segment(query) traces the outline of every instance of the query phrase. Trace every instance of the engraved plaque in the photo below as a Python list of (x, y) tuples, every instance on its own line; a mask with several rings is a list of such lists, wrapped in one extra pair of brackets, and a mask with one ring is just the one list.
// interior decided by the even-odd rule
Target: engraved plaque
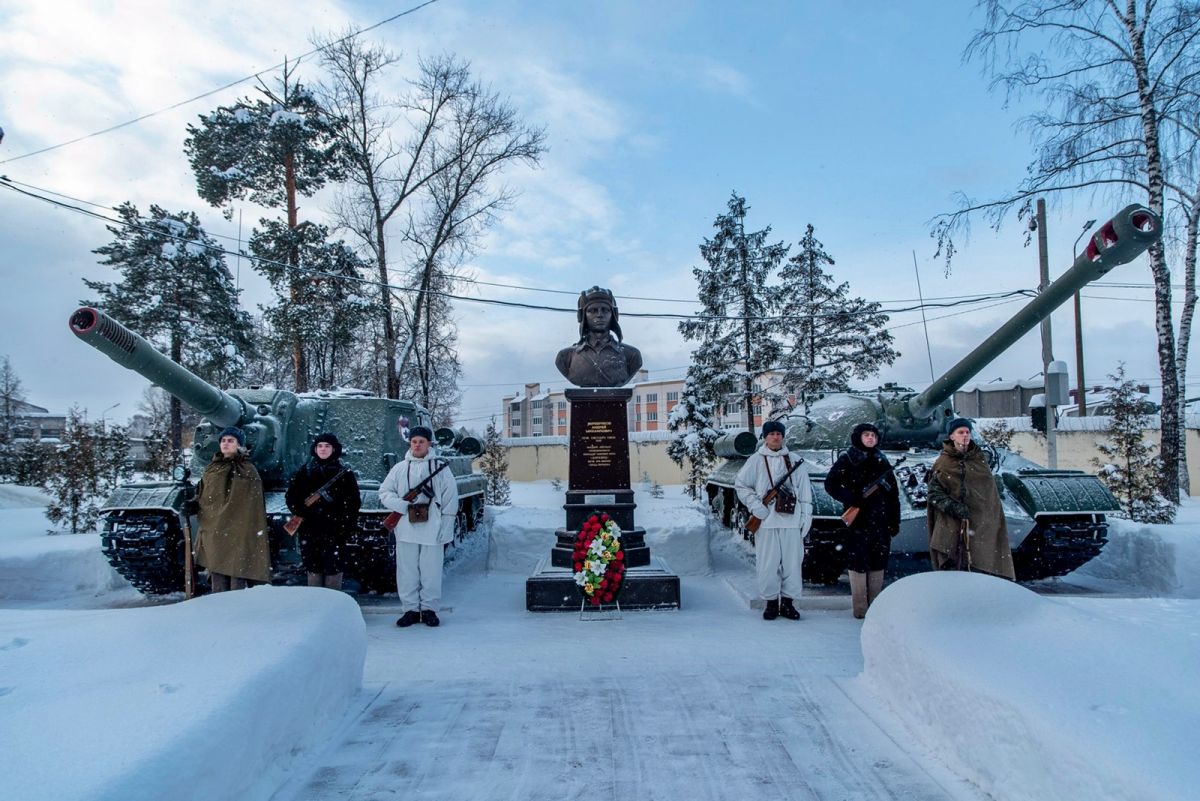
[(571, 434), (569, 446), (569, 489), (606, 491), (630, 489), (627, 401), (633, 390), (622, 388), (608, 389), (569, 389), (564, 392), (571, 404)]

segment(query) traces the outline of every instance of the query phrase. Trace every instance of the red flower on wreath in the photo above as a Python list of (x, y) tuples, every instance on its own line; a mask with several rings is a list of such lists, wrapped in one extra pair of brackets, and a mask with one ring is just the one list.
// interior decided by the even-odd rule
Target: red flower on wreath
[(612, 602), (619, 592), (624, 576), (624, 554), (620, 538), (621, 531), (608, 514), (594, 512), (583, 524), (576, 538), (573, 553), (573, 559), (575, 568), (574, 579), (587, 600), (593, 605)]

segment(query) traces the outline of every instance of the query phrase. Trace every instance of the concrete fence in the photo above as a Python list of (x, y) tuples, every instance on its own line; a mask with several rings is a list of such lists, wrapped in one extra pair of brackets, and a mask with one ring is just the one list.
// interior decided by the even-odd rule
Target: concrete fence
[[(568, 475), (567, 436), (515, 438), (505, 442), (509, 447), (509, 478), (514, 481), (559, 480), (566, 482)], [(1101, 456), (1097, 446), (1106, 441), (1107, 417), (1064, 418), (1057, 433), (1058, 468), (1075, 469), (1094, 473), (1096, 469), (1091, 460)], [(631, 479), (634, 486), (645, 476), (662, 484), (683, 484), (687, 474), (667, 457), (666, 448), (672, 436), (669, 431), (631, 433), (630, 440)], [(1037, 464), (1046, 465), (1046, 437), (1034, 431), (1026, 417), (983, 419), (976, 420), (976, 430), (1003, 420), (1015, 431), (1011, 448)], [(1200, 415), (1188, 415), (1186, 444), (1191, 487), (1200, 495)], [(1145, 438), (1156, 445), (1160, 434), (1156, 428), (1145, 430)]]

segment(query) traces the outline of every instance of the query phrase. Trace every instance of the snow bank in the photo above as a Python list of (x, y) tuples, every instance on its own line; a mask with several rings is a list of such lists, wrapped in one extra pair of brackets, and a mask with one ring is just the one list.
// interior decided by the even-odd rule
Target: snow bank
[[(515, 483), (511, 485), (512, 506), (486, 509), (490, 522), (489, 548), (487, 566), (488, 570), (529, 575), (540, 560), (548, 556), (555, 542), (555, 531), (565, 526), (565, 488), (557, 490), (547, 481)], [(708, 575), (712, 570), (708, 547), (708, 517), (703, 509), (686, 498), (681, 486), (665, 486), (663, 498), (654, 498), (647, 492), (635, 490), (635, 522), (646, 531), (646, 541), (653, 556), (662, 558), (676, 575)]]
[(39, 489), (0, 483), (0, 601), (48, 601), (66, 599), (76, 602), (84, 598), (120, 593), (131, 599), (137, 597), (137, 592), (113, 570), (101, 552), (98, 533), (48, 535), (50, 525), (44, 514), (48, 498)]
[(1171, 525), (1141, 524), (1109, 517), (1109, 540), (1099, 556), (1072, 573), (1068, 579), (1072, 583), (1101, 591), (1143, 596), (1200, 598), (1200, 498), (1186, 498), (1179, 509), (1175, 523)]
[(213, 595), (170, 606), (106, 611), (58, 611), (0, 610), (0, 766), (5, 798), (11, 801), (55, 798), (81, 801), (244, 797), (276, 787), (301, 751), (323, 741), (339, 723), (361, 684), (366, 645), (365, 626), (357, 604), (345, 594), (322, 589), (258, 587), (250, 590)]
[(865, 682), (915, 735), (952, 769), (998, 799), (1042, 801), (1049, 798), (1171, 801), (1194, 797), (1200, 781), (1200, 763), (1195, 758), (1195, 726), (1200, 717), (1200, 695), (1195, 680), (1195, 666), (1200, 663), (1200, 602), (1175, 600), (1046, 598), (1010, 582), (977, 574), (931, 573), (910, 576), (888, 587), (872, 607), (862, 630)]

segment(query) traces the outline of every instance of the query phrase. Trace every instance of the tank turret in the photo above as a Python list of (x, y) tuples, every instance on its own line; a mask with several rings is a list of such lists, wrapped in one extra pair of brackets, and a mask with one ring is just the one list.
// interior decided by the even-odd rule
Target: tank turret
[[(831, 394), (812, 403), (806, 413), (785, 416), (787, 448), (803, 453), (812, 481), (814, 510), (812, 526), (806, 538), (805, 581), (835, 583), (845, 568), (845, 526), (840, 517), (844, 508), (824, 491), (823, 479), (838, 451), (847, 447), (854, 426), (872, 422), (881, 432), (881, 449), (892, 451), (894, 464), (903, 450), (906, 462), (895, 471), (901, 491), (901, 529), (892, 540), (892, 568), (902, 573), (929, 567), (926, 521), (927, 480), (954, 413), (951, 402), (954, 392), (1085, 285), (1142, 254), (1162, 236), (1159, 216), (1142, 206), (1131, 205), (1100, 227), (1073, 266), (923, 391), (888, 384), (875, 390)], [(1066, 574), (1097, 555), (1107, 539), (1106, 514), (1120, 507), (1096, 476), (1073, 470), (1046, 470), (1011, 452), (987, 449), (1000, 492), (1018, 581)], [(731, 432), (720, 439), (718, 454), (726, 459), (705, 481), (710, 504), (722, 523), (750, 539), (744, 525), (750, 513), (735, 495), (735, 477), (752, 449), (749, 442), (737, 445)]]
[(843, 447), (855, 424), (872, 422), (880, 429), (884, 447), (935, 446), (947, 433), (945, 427), (954, 415), (950, 402), (953, 394), (1010, 346), (1035, 327), (1084, 286), (1144, 253), (1161, 235), (1161, 223), (1157, 215), (1140, 205), (1130, 205), (1101, 227), (1071, 268), (1036, 296), (1003, 325), (921, 392), (889, 385), (872, 392), (858, 392), (830, 395), (813, 403), (806, 414), (789, 415), (787, 442), (792, 449), (811, 450)]
[[(363, 494), (359, 536), (346, 547), (351, 565), (346, 576), (364, 589), (394, 590), (394, 556), (390, 538), (379, 525), (387, 512), (378, 503), (377, 489), (391, 467), (404, 458), (408, 448), (402, 418), (412, 425), (430, 426), (430, 413), (412, 401), (380, 398), (358, 390), (302, 393), (255, 387), (225, 390), (213, 386), (155, 349), (148, 341), (96, 308), (80, 307), (68, 318), (72, 333), (122, 366), (140, 374), (201, 414), (205, 420), (196, 428), (192, 446), (192, 473), (198, 477), (217, 451), (220, 430), (236, 425), (246, 432), (246, 448), (264, 483), (268, 516), (272, 523), (272, 553), (278, 581), (289, 581), (299, 560), (295, 539), (280, 533), (288, 514), (283, 495), (293, 475), (310, 457), (311, 442), (319, 433), (333, 432), (343, 444), (343, 461), (355, 471)], [(106, 504), (105, 551), (114, 565), (140, 590), (161, 593), (183, 588), (181, 503), (187, 484), (143, 482), (121, 486)], [(483, 511), (482, 495), (487, 479), (472, 470), (472, 459), (481, 449), (479, 441), (463, 432), (438, 449), (436, 455), (448, 462), (458, 484), (460, 503), (458, 526), (461, 535), (473, 527)]]

